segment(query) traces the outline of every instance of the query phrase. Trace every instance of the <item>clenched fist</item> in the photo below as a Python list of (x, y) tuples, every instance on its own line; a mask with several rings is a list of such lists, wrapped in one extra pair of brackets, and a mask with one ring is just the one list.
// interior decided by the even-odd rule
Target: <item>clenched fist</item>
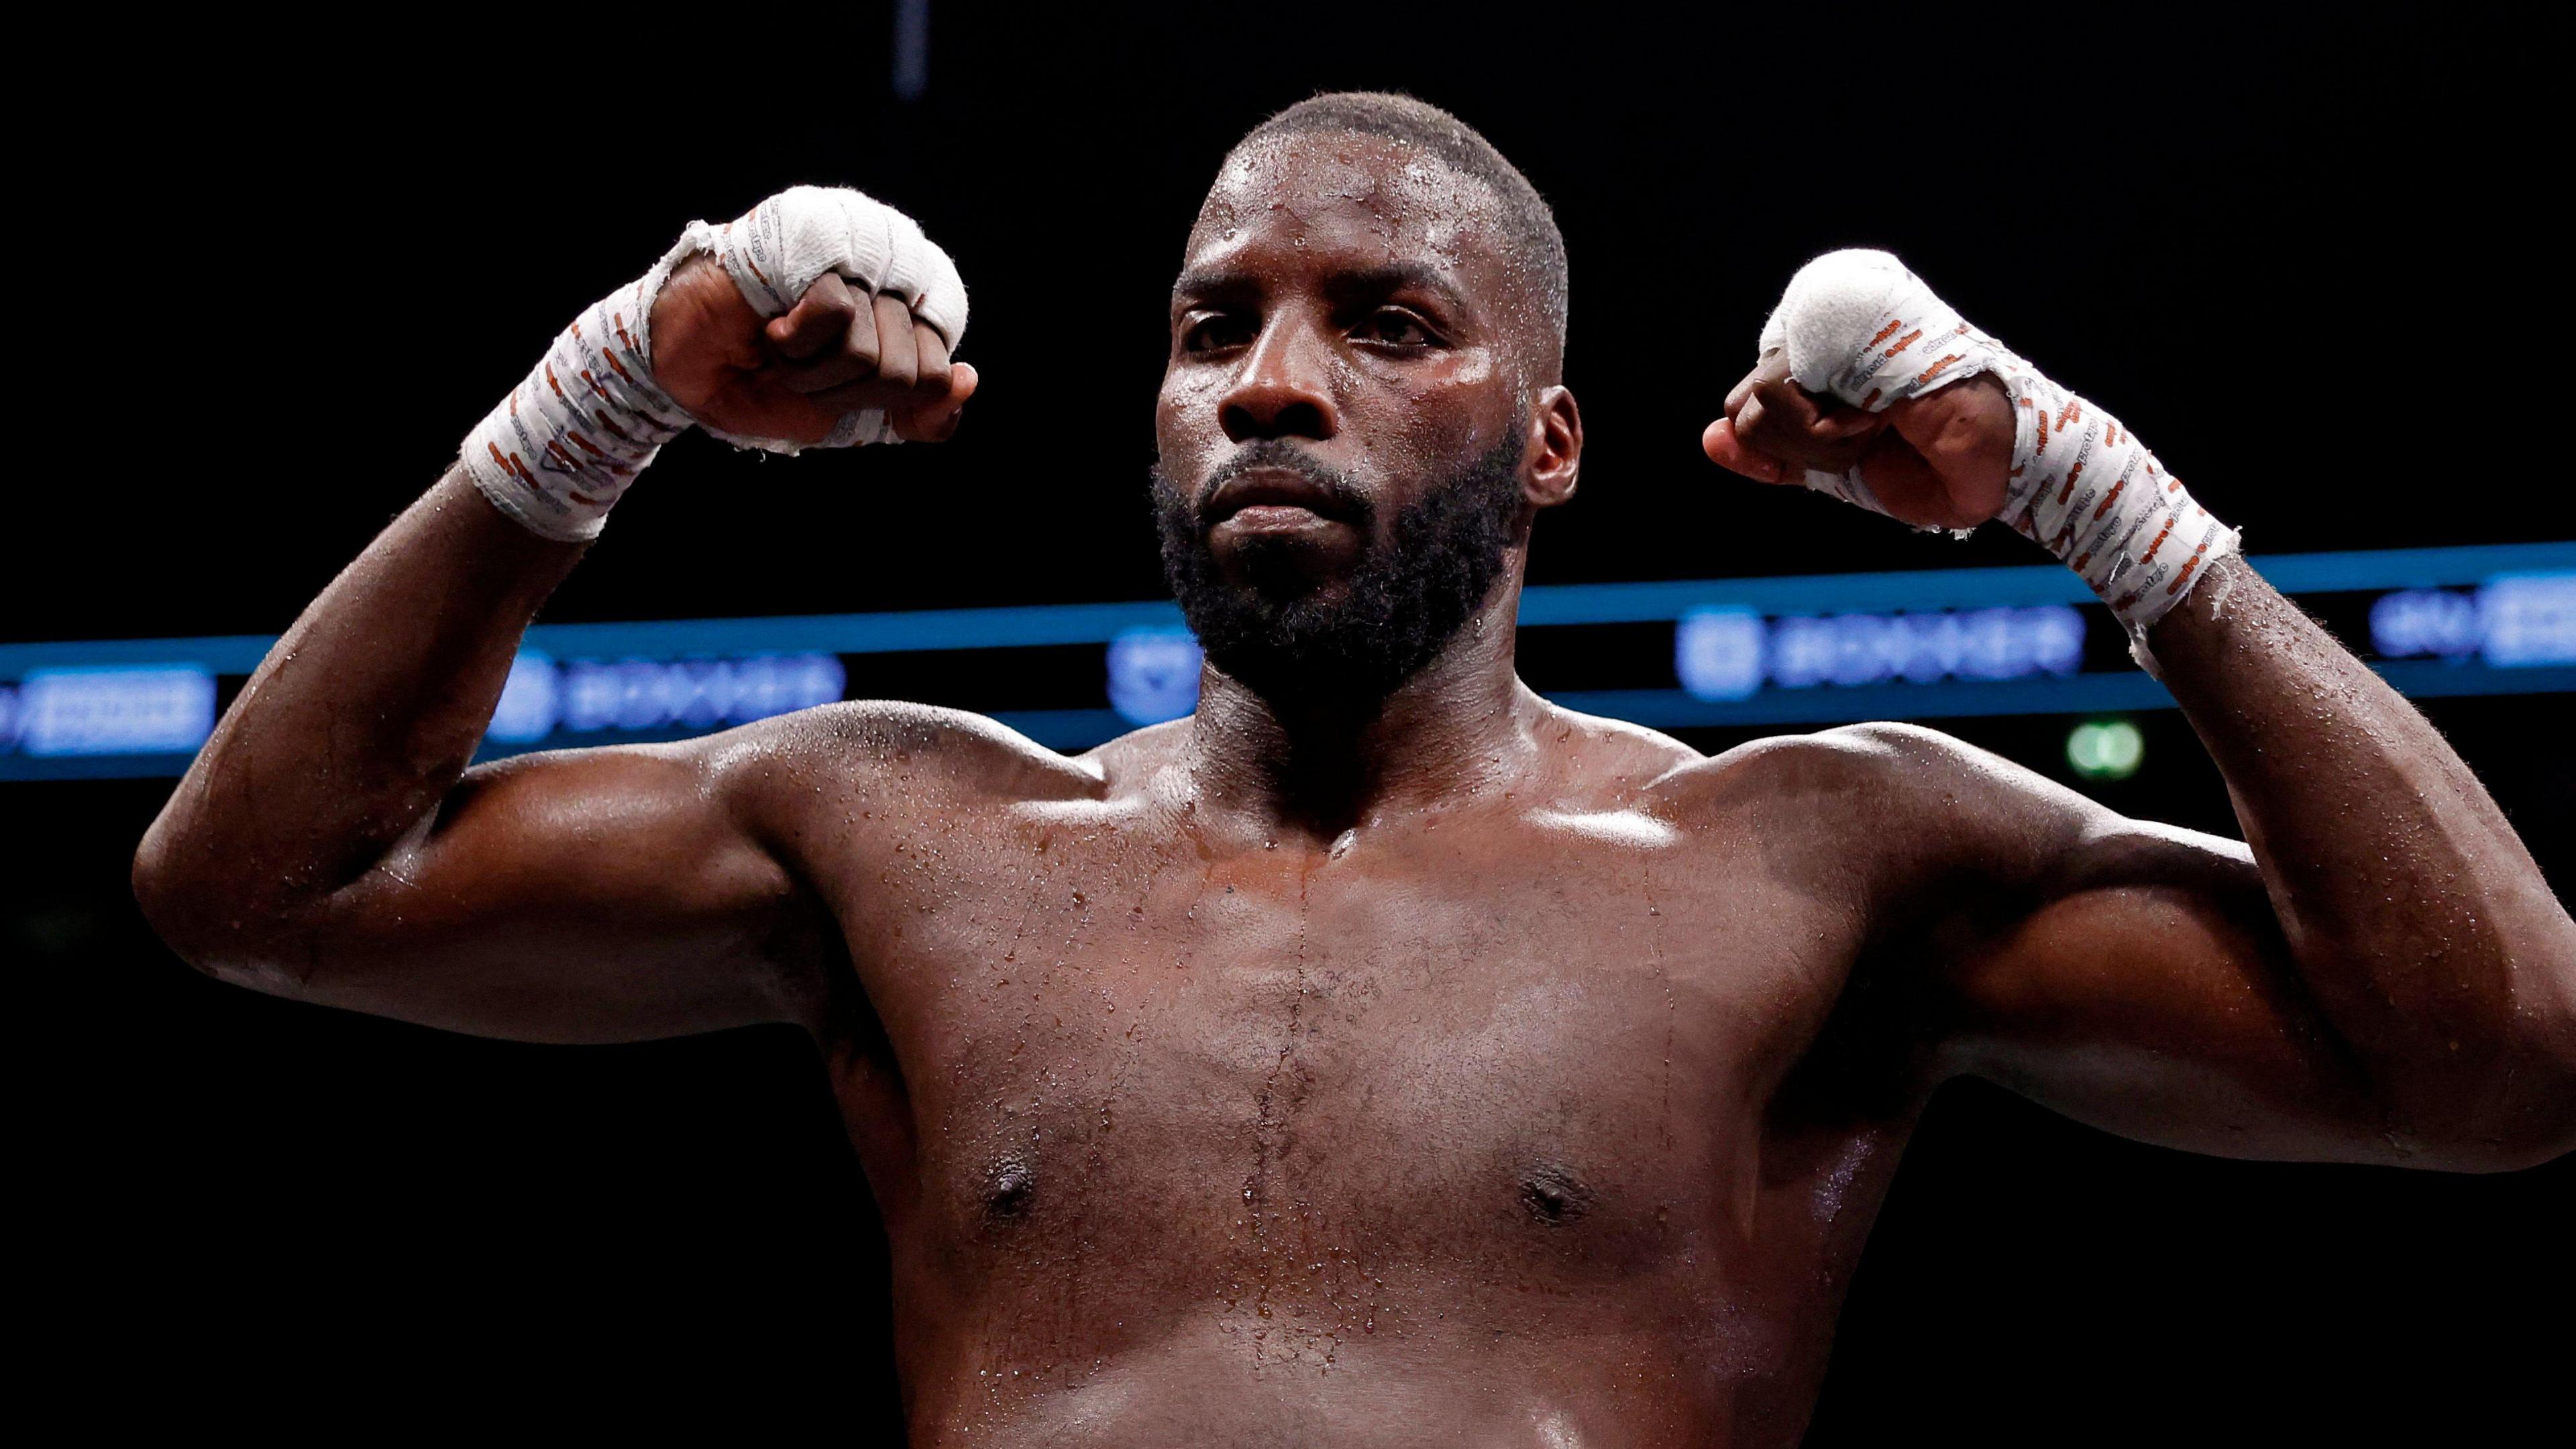
[(763, 319), (716, 256), (704, 252), (677, 266), (652, 306), (652, 366), (659, 385), (695, 419), (726, 434), (812, 444), (824, 441), (848, 414), (882, 408), (896, 435), (911, 441), (941, 441), (952, 435), (978, 380), (972, 365), (952, 362), (948, 342), (896, 295), (868, 293), (837, 272), (826, 272), (809, 285), (785, 314)]
[(2000, 380), (1984, 372), (1874, 413), (1805, 391), (1791, 376), (1787, 352), (1767, 353), (1725, 400), (1725, 414), (1705, 430), (1702, 447), (1714, 462), (1760, 482), (1803, 484), (1808, 469), (1837, 475), (1855, 466), (1885, 512), (1917, 527), (1965, 529), (1995, 518), (2004, 505), (2015, 438), (2013, 404)]
[(722, 226), (694, 222), (654, 268), (585, 309), (555, 340), (534, 370), (466, 436), (458, 464), (497, 509), (542, 536), (574, 543), (598, 537), (608, 514), (666, 442), (696, 424), (740, 446), (771, 451), (949, 437), (977, 381), (973, 369), (950, 361), (967, 321), (967, 294), (953, 263), (908, 217), (851, 189), (796, 187), (765, 199), (748, 214)]

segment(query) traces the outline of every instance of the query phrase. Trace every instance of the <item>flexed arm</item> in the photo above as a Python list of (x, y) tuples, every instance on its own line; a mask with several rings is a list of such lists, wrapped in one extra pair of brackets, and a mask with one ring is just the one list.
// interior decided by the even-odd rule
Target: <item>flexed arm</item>
[[(801, 1015), (810, 990), (793, 959), (818, 928), (712, 750), (700, 745), (583, 751), (525, 758), (468, 771), (526, 625), (660, 442), (690, 422), (779, 445), (947, 435), (975, 381), (947, 355), (965, 316), (953, 269), (903, 219), (853, 193), (797, 191), (773, 199), (728, 229), (696, 227), (663, 264), (585, 313), (469, 441), (468, 457), (399, 518), (311, 604), (257, 670), (146, 836), (134, 865), (137, 896), (164, 938), (201, 968), (265, 990), (468, 1030), (557, 1041), (657, 1035)], [(834, 251), (830, 229), (853, 216), (907, 242), (915, 280), (888, 285), (892, 259)], [(769, 256), (728, 240), (731, 233), (789, 238), (792, 308), (730, 276)]]
[[(2421, 714), (2234, 555), (2234, 541), (2119, 423), (1977, 333), (1885, 254), (1843, 254), (1813, 263), (1786, 297), (1771, 347), (1704, 440), (1713, 459), (1766, 482), (1805, 482), (1921, 526), (1964, 527), (1998, 515), (2078, 568), (2119, 616), (2220, 766), (2250, 847), (2133, 821), (1927, 731), (1875, 728), (1893, 786), (1948, 825), (1940, 847), (1888, 887), (1945, 893), (1937, 1035), (1950, 1061), (2127, 1134), (2212, 1151), (2496, 1169), (2544, 1161), (2576, 1148), (2576, 925), (2484, 788)], [(1915, 330), (1938, 344), (1898, 361), (1888, 350)]]

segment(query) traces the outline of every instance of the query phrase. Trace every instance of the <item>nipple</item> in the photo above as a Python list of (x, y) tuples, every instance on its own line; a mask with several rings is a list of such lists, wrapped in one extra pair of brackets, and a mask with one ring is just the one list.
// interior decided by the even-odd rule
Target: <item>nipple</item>
[(1532, 1166), (1522, 1176), (1519, 1195), (1521, 1204), (1532, 1220), (1544, 1226), (1559, 1227), (1571, 1224), (1590, 1211), (1595, 1198), (1594, 1192), (1568, 1169), (1559, 1164), (1543, 1163)]
[(1033, 1201), (1035, 1184), (1034, 1171), (1025, 1159), (1015, 1154), (994, 1163), (987, 1174), (984, 1195), (984, 1205), (987, 1216), (996, 1221), (1015, 1221), (1026, 1215)]

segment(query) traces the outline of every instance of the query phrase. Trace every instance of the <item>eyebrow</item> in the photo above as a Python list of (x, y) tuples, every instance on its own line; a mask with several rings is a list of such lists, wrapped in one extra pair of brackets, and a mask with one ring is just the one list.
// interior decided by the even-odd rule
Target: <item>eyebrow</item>
[[(1368, 295), (1392, 293), (1409, 287), (1431, 292), (1452, 307), (1471, 314), (1477, 309), (1440, 270), (1419, 262), (1392, 262), (1333, 275), (1326, 290), (1338, 295)], [(1249, 273), (1224, 269), (1186, 269), (1176, 280), (1171, 293), (1176, 301), (1185, 297), (1212, 298), (1245, 295), (1259, 290), (1259, 281)]]

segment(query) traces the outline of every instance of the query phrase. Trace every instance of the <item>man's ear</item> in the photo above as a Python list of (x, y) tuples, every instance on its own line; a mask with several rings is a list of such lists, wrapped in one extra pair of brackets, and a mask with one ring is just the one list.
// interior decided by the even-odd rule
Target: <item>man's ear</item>
[(1535, 461), (1524, 487), (1525, 501), (1538, 508), (1552, 507), (1568, 501), (1576, 491), (1583, 443), (1583, 433), (1579, 410), (1571, 390), (1561, 385), (1551, 385), (1542, 390), (1530, 415), (1530, 449)]

